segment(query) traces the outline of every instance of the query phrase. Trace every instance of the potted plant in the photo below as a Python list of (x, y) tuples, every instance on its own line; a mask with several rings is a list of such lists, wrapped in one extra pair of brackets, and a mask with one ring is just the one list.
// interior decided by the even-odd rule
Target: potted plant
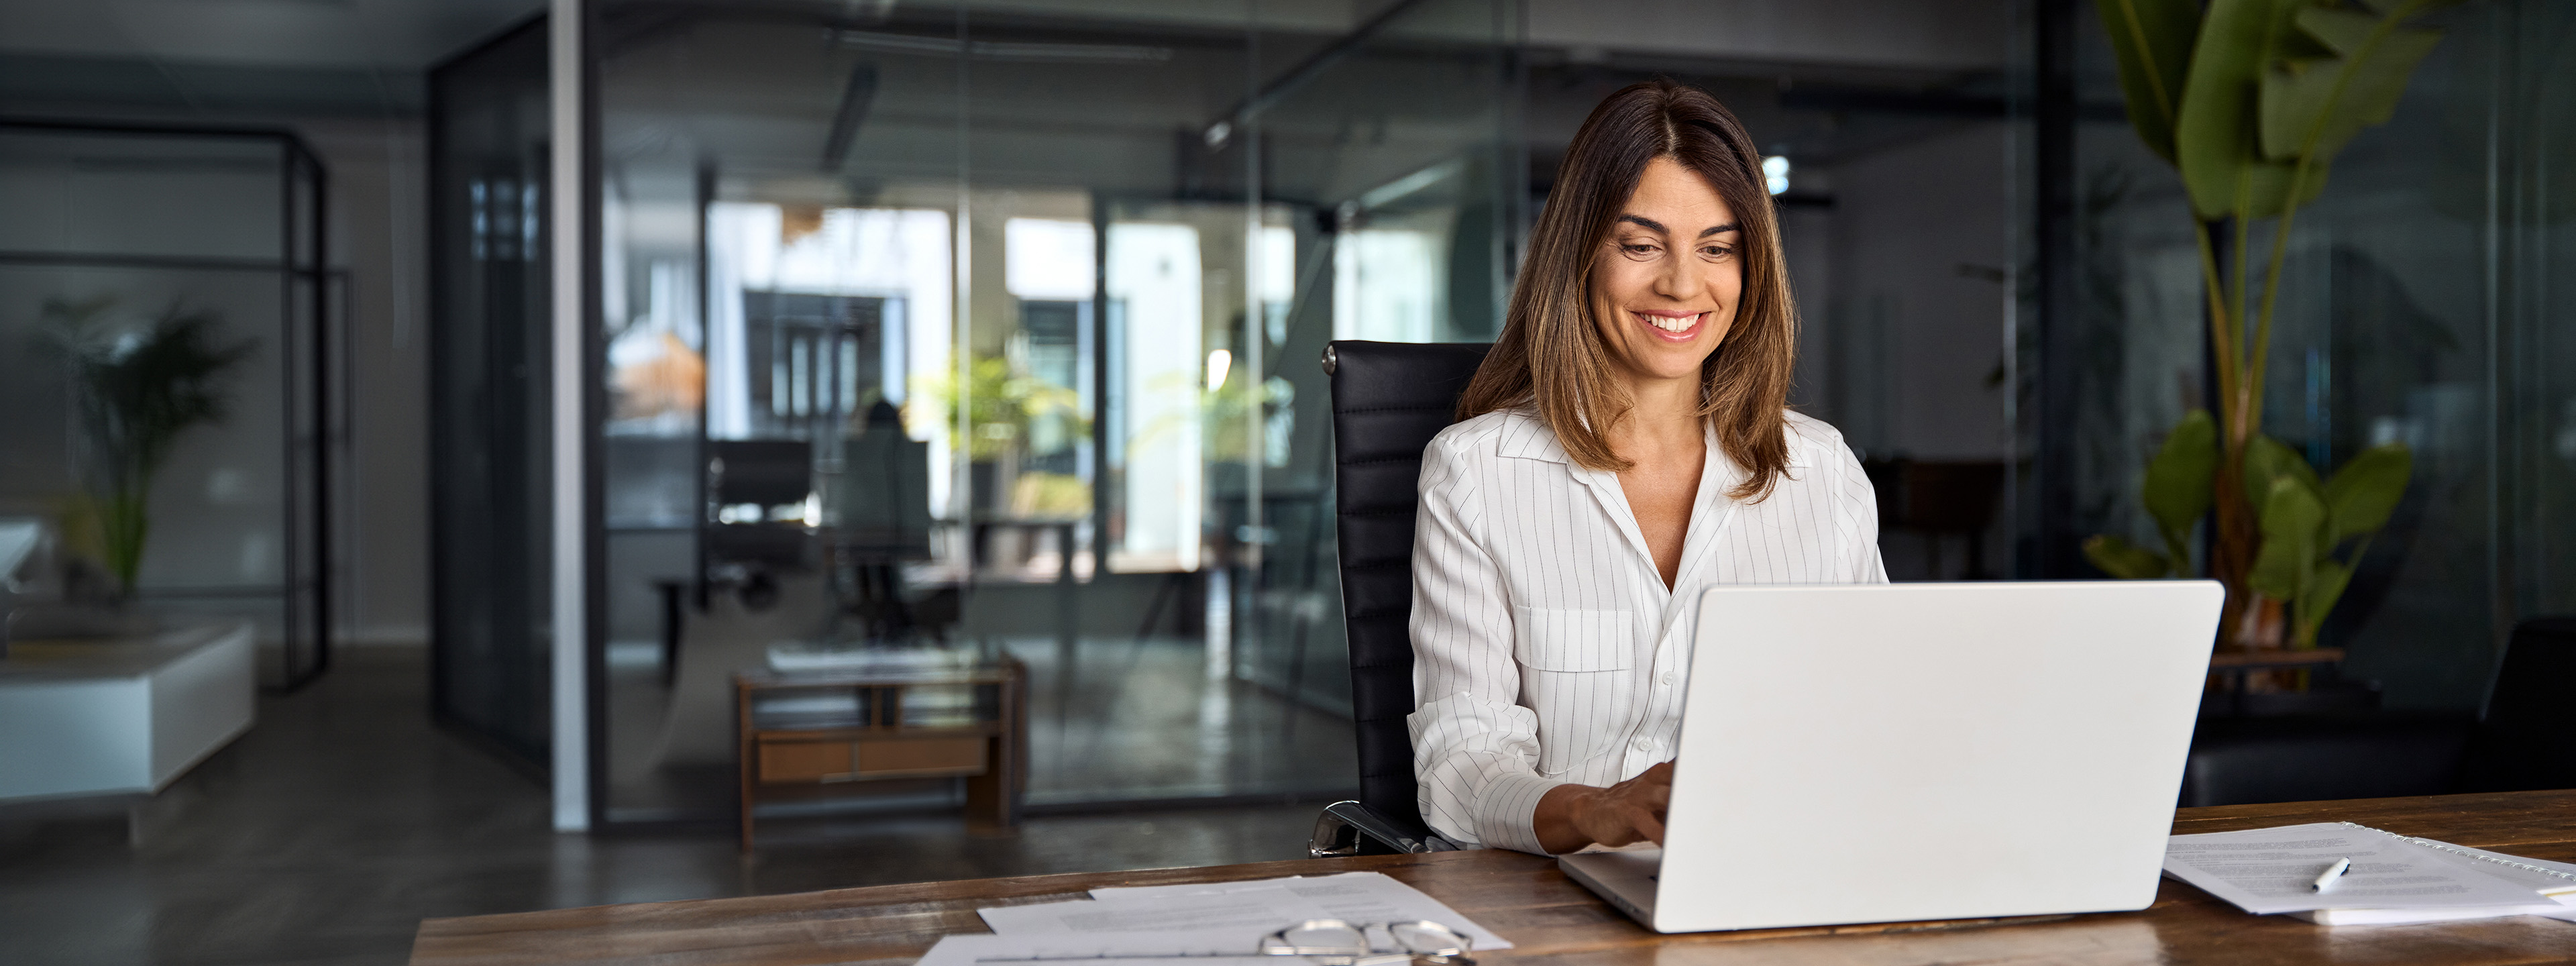
[[(1005, 356), (975, 356), (969, 364), (967, 400), (972, 492), (967, 505), (981, 512), (1006, 511), (1019, 515), (1078, 516), (1089, 509), (1089, 491), (1077, 477), (1022, 471), (1020, 464), (1041, 434), (1066, 441), (1089, 435), (1090, 420), (1082, 414), (1078, 393), (1027, 373)], [(954, 447), (957, 426), (958, 382), (954, 365), (917, 380), (915, 389)]]
[(223, 420), (228, 402), (222, 377), (256, 350), (254, 341), (219, 345), (220, 314), (204, 310), (184, 311), (176, 305), (141, 326), (121, 327), (107, 323), (113, 296), (78, 302), (49, 298), (43, 309), (44, 326), (71, 365), (70, 388), (79, 426), (80, 465), (86, 491), (78, 513), (66, 514), (91, 532), (104, 563), (117, 582), (120, 599), (133, 593), (150, 530), (149, 499), (154, 480), (181, 435), (197, 426)]
[[(2289, 237), (2298, 211), (2322, 192), (2333, 158), (2360, 130), (2389, 120), (2414, 68), (2440, 40), (2440, 32), (2417, 24), (2424, 15), (2455, 0), (2095, 0), (2114, 47), (2129, 120), (2149, 148), (2177, 168), (2191, 202), (2218, 390), (2216, 415), (2195, 409), (2175, 428), (2147, 469), (2142, 500), (2162, 535), (2162, 549), (2140, 547), (2111, 534), (2092, 537), (2083, 546), (2089, 561), (2116, 577), (2144, 579), (2195, 573), (2189, 538), (2204, 516), (2213, 516), (2205, 569), (2228, 588), (2221, 641), (2241, 647), (2311, 647), (2369, 543), (2396, 507), (2411, 474), (2411, 453), (2398, 442), (2360, 452), (2329, 476), (2261, 430), (2266, 372)], [(2253, 227), (2259, 220), (2273, 223), (2259, 286), (2251, 274)], [(2216, 239), (2232, 236), (2224, 268)]]

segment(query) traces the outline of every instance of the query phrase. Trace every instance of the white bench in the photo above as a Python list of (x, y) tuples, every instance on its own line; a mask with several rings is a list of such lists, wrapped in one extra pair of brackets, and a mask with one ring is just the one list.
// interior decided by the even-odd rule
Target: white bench
[(255, 638), (248, 621), (196, 624), (141, 638), (66, 641), (26, 640), (13, 642), (6, 658), (0, 660), (0, 802), (123, 793), (154, 793), (252, 727), (255, 711)]

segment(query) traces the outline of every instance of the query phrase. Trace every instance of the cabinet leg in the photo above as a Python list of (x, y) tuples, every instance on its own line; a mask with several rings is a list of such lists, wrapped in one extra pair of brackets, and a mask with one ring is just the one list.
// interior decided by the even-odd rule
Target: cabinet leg
[(992, 740), (987, 757), (988, 765), (984, 773), (966, 778), (967, 799), (965, 813), (970, 832), (981, 835), (1007, 835), (1016, 833), (1017, 820), (1013, 769), (1007, 756), (1012, 750), (999, 738)]

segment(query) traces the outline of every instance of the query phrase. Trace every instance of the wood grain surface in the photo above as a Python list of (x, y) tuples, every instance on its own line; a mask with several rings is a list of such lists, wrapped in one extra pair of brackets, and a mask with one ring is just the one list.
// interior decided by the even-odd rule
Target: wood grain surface
[[(413, 966), (549, 963), (648, 963), (671, 966), (910, 962), (944, 934), (985, 931), (976, 907), (1082, 898), (1089, 888), (1235, 880), (1373, 869), (1408, 883), (1513, 940), (1515, 949), (1477, 955), (1488, 963), (1528, 960), (1585, 964), (2038, 964), (2350, 963), (2355, 964), (2576, 964), (2576, 924), (2528, 917), (2437, 924), (2330, 928), (2283, 917), (2247, 915), (2190, 887), (2167, 880), (2150, 910), (2129, 913), (1665, 935), (1648, 932), (1562, 875), (1550, 859), (1502, 851), (1474, 851), (1123, 872), (941, 882), (742, 898), (621, 905), (423, 921), (414, 944)], [(2182, 809), (2176, 816), (2176, 833), (2211, 832), (2318, 821), (2353, 821), (2390, 831), (2547, 859), (2576, 861), (2576, 790)]]

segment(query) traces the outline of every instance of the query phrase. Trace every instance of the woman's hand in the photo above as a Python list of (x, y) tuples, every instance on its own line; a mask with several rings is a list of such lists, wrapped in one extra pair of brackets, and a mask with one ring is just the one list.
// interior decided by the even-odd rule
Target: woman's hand
[(1543, 848), (1552, 854), (1570, 853), (1593, 843), (1616, 848), (1643, 840), (1660, 844), (1664, 833), (1664, 820), (1671, 789), (1672, 763), (1666, 762), (1653, 766), (1635, 777), (1607, 788), (1578, 785), (1560, 785), (1546, 792), (1538, 804), (1533, 817), (1534, 830)]

